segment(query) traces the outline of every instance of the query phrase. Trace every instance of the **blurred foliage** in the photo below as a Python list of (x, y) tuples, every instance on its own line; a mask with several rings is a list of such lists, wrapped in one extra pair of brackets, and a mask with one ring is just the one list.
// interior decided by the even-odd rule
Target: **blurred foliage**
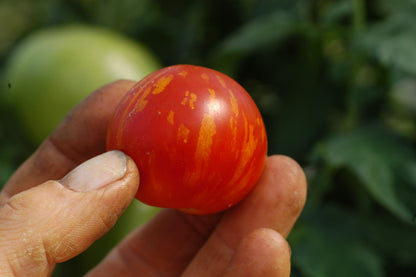
[[(202, 1), (132, 0), (36, 0), (2, 0), (0, 7), (0, 75), (10, 53), (19, 41), (32, 32), (43, 27), (73, 22), (79, 22), (109, 27), (143, 43), (152, 49), (165, 65), (187, 63), (203, 65), (222, 71), (238, 80), (251, 94), (259, 106), (266, 122), (269, 138), (269, 152), (290, 155), (302, 165), (308, 177), (309, 191), (307, 206), (289, 238), (292, 248), (292, 276), (414, 276), (416, 269), (416, 150), (416, 2), (412, 0), (279, 0)], [(21, 134), (6, 108), (1, 106), (0, 135), (0, 180), (3, 184), (15, 168), (33, 149)], [(1, 90), (7, 89), (7, 83), (1, 83)]]

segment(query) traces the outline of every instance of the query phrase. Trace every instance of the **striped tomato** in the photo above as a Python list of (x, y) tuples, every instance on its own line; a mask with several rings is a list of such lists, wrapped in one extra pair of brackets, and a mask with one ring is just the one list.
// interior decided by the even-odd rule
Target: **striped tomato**
[(235, 81), (222, 73), (204, 67), (189, 65), (176, 65), (161, 69), (149, 75), (136, 84), (122, 100), (109, 124), (107, 136), (107, 150), (117, 149), (126, 153), (135, 161), (140, 173), (141, 183), (136, 196), (140, 201), (153, 206), (174, 208), (193, 214), (207, 214), (221, 211), (234, 205), (246, 196), (259, 179), (265, 163), (267, 148), (267, 140), (264, 123), (257, 107), (247, 92)]

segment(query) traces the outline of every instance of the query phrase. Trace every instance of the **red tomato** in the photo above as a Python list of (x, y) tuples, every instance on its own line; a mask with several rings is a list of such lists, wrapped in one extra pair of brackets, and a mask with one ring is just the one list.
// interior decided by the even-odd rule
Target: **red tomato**
[(161, 69), (149, 75), (136, 84), (123, 99), (116, 110), (108, 128), (107, 150), (119, 149), (132, 157), (139, 169), (141, 181), (136, 198), (145, 203), (154, 206), (174, 208), (193, 214), (207, 214), (221, 211), (234, 205), (246, 196), (259, 179), (265, 163), (267, 148), (267, 140), (264, 123), (257, 107), (247, 92), (235, 81), (222, 73), (203, 67), (188, 65), (176, 65)]

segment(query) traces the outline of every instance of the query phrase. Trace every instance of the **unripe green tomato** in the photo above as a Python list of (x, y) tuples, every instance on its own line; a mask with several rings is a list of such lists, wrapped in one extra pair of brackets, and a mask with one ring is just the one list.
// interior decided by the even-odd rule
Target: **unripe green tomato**
[(69, 111), (86, 96), (99, 87), (118, 79), (129, 79), (138, 81), (148, 74), (160, 68), (159, 62), (145, 47), (140, 44), (112, 31), (96, 27), (79, 25), (73, 25), (46, 29), (35, 32), (27, 38), (16, 48), (7, 64), (5, 72), (5, 82), (10, 85), (6, 90), (6, 100), (15, 112), (23, 127), (35, 144), (39, 144), (52, 131), (65, 115)]

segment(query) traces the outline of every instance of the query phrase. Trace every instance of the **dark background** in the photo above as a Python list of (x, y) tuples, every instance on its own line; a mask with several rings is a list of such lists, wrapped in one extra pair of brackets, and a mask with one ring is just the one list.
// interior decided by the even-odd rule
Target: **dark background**
[[(289, 238), (292, 248), (292, 276), (357, 276), (414, 276), (416, 272), (416, 153), (416, 2), (411, 0), (274, 0), (212, 0), (208, 1), (128, 0), (37, 0), (0, 0), (0, 75), (4, 72), (8, 57), (24, 38), (42, 28), (76, 22), (107, 27), (147, 46), (165, 66), (180, 63), (203, 65), (224, 72), (239, 81), (253, 97), (263, 114), (269, 138), (269, 154), (283, 154), (291, 156), (301, 164), (307, 174), (309, 188), (307, 206)], [(4, 184), (15, 169), (35, 149), (16, 123), (9, 107), (0, 104), (0, 185)], [(58, 267), (55, 276), (79, 276), (84, 270), (79, 258)], [(0, 84), (0, 93), (8, 88), (7, 81)]]

